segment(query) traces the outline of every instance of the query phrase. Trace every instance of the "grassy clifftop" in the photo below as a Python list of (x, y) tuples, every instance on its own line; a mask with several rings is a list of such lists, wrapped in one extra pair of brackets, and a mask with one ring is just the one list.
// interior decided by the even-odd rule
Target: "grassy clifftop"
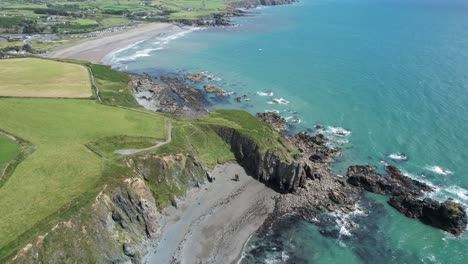
[[(152, 193), (155, 204), (160, 208), (170, 204), (175, 196), (183, 195), (188, 187), (204, 180), (204, 169), (212, 169), (216, 164), (235, 160), (236, 156), (229, 144), (218, 133), (218, 128), (222, 127), (234, 130), (258, 145), (261, 154), (269, 150), (291, 156), (297, 151), (288, 145), (278, 133), (246, 112), (233, 110), (217, 110), (197, 120), (177, 118), (162, 113), (156, 114), (137, 107), (128, 88), (128, 76), (112, 70), (108, 67), (80, 63), (90, 68), (100, 93), (101, 103), (95, 97), (82, 99), (0, 98), (0, 111), (2, 115), (0, 129), (26, 141), (35, 151), (24, 158), (0, 185), (0, 262), (7, 259), (35, 237), (46, 232), (58, 221), (66, 221), (69, 217), (78, 213), (80, 208), (92, 202), (104, 185), (118, 186), (127, 177), (143, 177)], [(161, 147), (126, 156), (116, 155), (114, 151), (120, 149), (140, 149), (167, 140), (169, 131), (172, 136), (172, 141)], [(10, 153), (2, 154), (4, 164), (16, 152), (10, 142), (1, 138), (0, 149), (7, 147), (12, 149)], [(37, 67), (36, 71), (43, 71), (49, 64), (49, 60), (38, 60), (44, 62), (43, 67)], [(168, 119), (172, 119), (172, 130), (168, 130)], [(62, 87), (67, 90), (67, 82), (64, 78)], [(12, 77), (0, 75), (0, 80)], [(41, 80), (30, 80), (37, 83)]]

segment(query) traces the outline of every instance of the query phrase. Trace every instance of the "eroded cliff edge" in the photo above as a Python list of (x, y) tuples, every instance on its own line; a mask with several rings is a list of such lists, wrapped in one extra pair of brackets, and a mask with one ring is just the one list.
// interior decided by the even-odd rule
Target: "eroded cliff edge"
[[(345, 179), (330, 171), (329, 165), (340, 152), (339, 148), (330, 147), (328, 139), (321, 134), (300, 133), (292, 136), (281, 135), (282, 128), (271, 121), (284, 123), (282, 118), (273, 113), (258, 115), (259, 121), (245, 111), (223, 110), (212, 113), (193, 116), (189, 110), (189, 117), (198, 119), (188, 121), (184, 119), (177, 121), (173, 136), (177, 140), (157, 153), (146, 153), (125, 158), (125, 166), (115, 178), (106, 182), (101, 191), (90, 204), (84, 206), (65, 221), (57, 224), (27, 245), (12, 259), (12, 263), (96, 262), (101, 263), (140, 263), (142, 258), (161, 236), (161, 209), (167, 206), (177, 206), (177, 196), (182, 196), (188, 188), (198, 188), (203, 182), (212, 181), (208, 164), (203, 156), (214, 145), (200, 146), (198, 141), (214, 142), (218, 146), (225, 141), (227, 149), (215, 150), (233, 153), (233, 158), (255, 178), (282, 194), (276, 201), (276, 208), (270, 220), (292, 213), (314, 224), (322, 212), (338, 212), (346, 214), (356, 210), (356, 203), (360, 198), (362, 190), (391, 195), (389, 203), (404, 214), (457, 235), (465, 230), (467, 222), (465, 208), (453, 201), (439, 202), (424, 198), (424, 193), (432, 190), (429, 186), (405, 177), (396, 167), (387, 166), (387, 175), (378, 174), (372, 166), (351, 166)], [(183, 132), (188, 128), (191, 135), (199, 133), (192, 141), (186, 141), (188, 135)], [(184, 105), (169, 109), (186, 109), (188, 98)]]

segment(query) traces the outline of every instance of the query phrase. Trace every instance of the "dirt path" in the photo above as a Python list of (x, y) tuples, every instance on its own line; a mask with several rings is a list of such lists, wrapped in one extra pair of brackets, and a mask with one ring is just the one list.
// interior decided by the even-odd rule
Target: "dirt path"
[(166, 118), (166, 119), (168, 123), (168, 136), (165, 142), (160, 142), (157, 144), (153, 146), (147, 148), (139, 149), (126, 149), (118, 150), (114, 151), (114, 153), (122, 155), (130, 155), (138, 153), (155, 149), (164, 145), (169, 144), (172, 140), (172, 121), (170, 118)]

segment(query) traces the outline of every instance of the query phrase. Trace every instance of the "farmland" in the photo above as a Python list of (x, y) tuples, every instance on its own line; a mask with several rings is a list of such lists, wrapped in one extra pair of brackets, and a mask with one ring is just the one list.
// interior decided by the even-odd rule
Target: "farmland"
[[(236, 160), (231, 148), (217, 133), (215, 129), (221, 126), (233, 128), (241, 134), (257, 142), (260, 152), (275, 148), (286, 155), (293, 155), (294, 151), (281, 143), (279, 134), (246, 112), (217, 110), (198, 120), (179, 118), (162, 113), (156, 113), (143, 110), (136, 104), (128, 87), (129, 76), (115, 71), (106, 66), (73, 61), (55, 61), (40, 59), (20, 59), (19, 61), (32, 61), (39, 64), (27, 76), (19, 70), (0, 75), (0, 81), (7, 83), (14, 79), (31, 84), (30, 89), (43, 85), (50, 79), (40, 74), (49, 63), (64, 67), (75, 66), (83, 68), (88, 76), (87, 67), (89, 67), (101, 92), (100, 101), (93, 97), (80, 99), (72, 98), (38, 98), (0, 97), (1, 130), (20, 139), (21, 146), (0, 135), (0, 168), (12, 160), (16, 162), (0, 182), (0, 262), (9, 258), (33, 238), (50, 230), (53, 224), (67, 219), (85, 204), (89, 204), (103, 188), (132, 175), (126, 156), (115, 154), (114, 150), (131, 149), (144, 149), (169, 139), (168, 131), (172, 136), (172, 140), (158, 148), (149, 150), (141, 154), (172, 155), (186, 154), (193, 157), (206, 167), (212, 169), (217, 164)], [(161, 182), (155, 181), (148, 183), (156, 198), (155, 202), (161, 208), (170, 203), (170, 199), (185, 193), (186, 189), (183, 178), (172, 182)], [(55, 87), (57, 92), (67, 89), (71, 82), (63, 81), (61, 85)], [(172, 119), (172, 130), (169, 130), (168, 119)], [(138, 159), (140, 154), (134, 154), (129, 159)], [(0, 61), (1, 63), (18, 61), (18, 59)], [(91, 91), (88, 82), (85, 89)]]
[[(106, 175), (116, 176), (126, 171), (119, 169), (123, 159), (116, 155), (106, 155), (118, 149), (141, 147), (148, 147), (167, 138), (167, 124), (165, 118), (141, 112), (123, 109), (100, 104), (92, 96), (90, 77), (87, 67), (91, 67), (96, 72), (95, 79), (102, 89), (103, 101), (130, 106), (136, 106), (127, 87), (128, 75), (112, 71), (109, 67), (79, 63), (30, 58), (0, 60), (0, 93), (6, 97), (0, 98), (0, 109), (1, 117), (0, 130), (19, 139), (24, 148), (9, 138), (0, 134), (0, 168), (3, 175), (0, 181), (0, 259), (12, 253), (31, 236), (50, 221), (50, 217), (76, 201), (83, 201), (82, 196), (96, 189), (96, 184)], [(86, 97), (82, 99), (50, 98), (37, 98), (40, 97)], [(99, 146), (98, 150), (104, 153), (94, 152), (88, 146)], [(26, 95), (30, 98), (20, 98)]]
[(19, 97), (49, 97), (88, 98), (92, 96), (90, 77), (87, 69), (81, 65), (66, 63), (62, 63), (46, 60), (30, 58), (0, 60), (0, 77), (1, 81), (0, 88), (0, 96)]
[(20, 153), (21, 149), (20, 145), (11, 139), (7, 138), (7, 137), (0, 134), (0, 177), (2, 176), (3, 172), (8, 164)]
[(196, 20), (209, 15), (226, 12), (228, 8), (226, 3), (235, 1), (227, 0), (129, 0), (122, 1), (118, 0), (70, 1), (59, 1), (45, 0), (40, 4), (25, 0), (7, 0), (0, 3), (0, 32), (15, 33), (53, 33), (57, 32), (66, 33), (79, 33), (88, 32), (109, 26), (128, 25), (133, 23), (182, 20)]

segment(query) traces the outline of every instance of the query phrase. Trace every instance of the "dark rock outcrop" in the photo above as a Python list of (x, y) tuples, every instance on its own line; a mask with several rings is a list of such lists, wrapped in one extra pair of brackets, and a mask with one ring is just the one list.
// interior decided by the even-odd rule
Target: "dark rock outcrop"
[(269, 125), (277, 131), (281, 133), (283, 133), (289, 130), (289, 126), (286, 120), (277, 113), (275, 112), (260, 112), (262, 113), (257, 113), (257, 118), (261, 121)]
[(459, 235), (465, 231), (468, 222), (466, 213), (463, 206), (451, 200), (447, 200), (442, 203), (429, 198), (426, 198), (422, 200), (418, 200), (411, 196), (402, 196), (393, 196), (388, 203), (402, 213), (411, 218), (417, 218), (427, 224), (449, 232), (455, 235)]
[(187, 73), (186, 76), (186, 78), (193, 82), (199, 82), (206, 78), (208, 76), (204, 73), (194, 73), (196, 74)]
[(155, 111), (159, 111), (173, 114), (179, 116), (194, 118), (200, 117), (208, 113), (204, 107), (208, 104), (208, 100), (204, 96), (202, 92), (186, 84), (184, 79), (173, 77), (162, 76), (160, 80), (154, 79), (147, 75), (131, 75), (130, 87), (138, 103), (148, 109)]
[(409, 178), (403, 175), (399, 169), (393, 166), (386, 166), (387, 177), (376, 172), (375, 171), (376, 167), (369, 165), (349, 166), (347, 173), (347, 180), (350, 184), (364, 189), (370, 192), (382, 194), (389, 194), (394, 196), (403, 195), (421, 196), (425, 192), (434, 190), (426, 184)]
[(265, 154), (260, 153), (259, 147), (255, 141), (241, 134), (234, 129), (226, 127), (216, 127), (215, 130), (220, 137), (229, 144), (235, 155), (238, 162), (242, 166), (258, 180), (267, 184), (278, 191), (284, 193), (293, 192), (304, 185), (306, 177), (306, 166), (303, 162), (285, 158), (282, 153), (278, 153), (272, 150), (268, 150)]
[(391, 166), (386, 166), (387, 175), (385, 176), (375, 172), (375, 167), (367, 165), (361, 166), (352, 166), (348, 168), (347, 177), (348, 183), (374, 193), (387, 194), (392, 196), (388, 202), (393, 207), (408, 217), (420, 219), (422, 222), (449, 232), (455, 235), (459, 235), (466, 229), (468, 220), (463, 206), (458, 203), (451, 200), (447, 200), (441, 203), (430, 198), (420, 199), (425, 192), (433, 191), (433, 188), (424, 183), (409, 178), (403, 175), (398, 168)]
[(292, 143), (297, 147), (304, 157), (307, 157), (310, 162), (317, 163), (322, 163), (327, 164), (333, 162), (334, 158), (339, 154), (340, 150), (339, 148), (332, 148), (327, 145), (327, 138), (322, 134), (310, 135), (306, 132), (302, 132), (297, 134), (291, 138)]
[(204, 89), (206, 93), (213, 93), (217, 95), (215, 96), (222, 96), (226, 95), (226, 92), (220, 88), (210, 85), (204, 85)]

